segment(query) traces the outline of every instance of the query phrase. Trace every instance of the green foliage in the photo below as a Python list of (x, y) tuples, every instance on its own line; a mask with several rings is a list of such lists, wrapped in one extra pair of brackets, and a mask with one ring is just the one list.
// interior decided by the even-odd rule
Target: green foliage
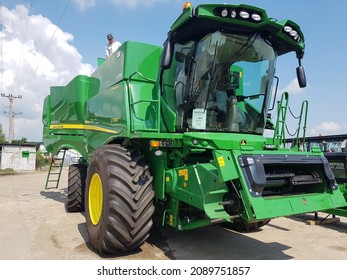
[(12, 140), (12, 144), (19, 145), (21, 145), (27, 143), (27, 138), (23, 137), (19, 140)]
[(11, 168), (8, 168), (4, 169), (0, 169), (0, 175), (7, 175), (17, 173)]
[(47, 166), (49, 164), (49, 160), (45, 155), (41, 154), (37, 154), (36, 159), (36, 168), (38, 169), (44, 166)]
[(6, 139), (5, 140), (5, 135), (3, 131), (2, 124), (0, 124), (0, 144), (4, 144)]

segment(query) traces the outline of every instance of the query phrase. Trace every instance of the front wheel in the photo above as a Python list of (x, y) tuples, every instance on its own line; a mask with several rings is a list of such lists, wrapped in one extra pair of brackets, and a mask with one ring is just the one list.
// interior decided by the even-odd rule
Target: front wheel
[(91, 244), (95, 251), (102, 254), (109, 253), (120, 253), (130, 251), (141, 246), (147, 238), (152, 225), (152, 216), (154, 212), (153, 198), (154, 194), (152, 187), (152, 178), (142, 156), (137, 150), (129, 148), (125, 148), (119, 145), (106, 145), (95, 150), (94, 152), (87, 172), (85, 204), (86, 212), (86, 222)]

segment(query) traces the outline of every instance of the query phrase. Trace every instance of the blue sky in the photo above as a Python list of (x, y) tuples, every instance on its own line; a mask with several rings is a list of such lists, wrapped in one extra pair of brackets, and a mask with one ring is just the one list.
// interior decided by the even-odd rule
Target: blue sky
[[(25, 137), (30, 140), (40, 141), (42, 137), (41, 113), (43, 99), (49, 92), (49, 85), (65, 85), (78, 73), (90, 74), (96, 66), (97, 57), (103, 57), (107, 34), (112, 33), (116, 39), (122, 42), (130, 40), (160, 45), (165, 41), (166, 35), (171, 25), (181, 12), (183, 1), (173, 0), (130, 0), (126, 1), (116, 0), (61, 0), (57, 1), (37, 0), (2, 0), (0, 4), (1, 8), (0, 27), (1, 48), (0, 81), (0, 91), (7, 94), (22, 94), (23, 98), (14, 101), (14, 112), (23, 112), (15, 118), (15, 139)], [(235, 4), (242, 3), (261, 7), (266, 10), (269, 16), (278, 19), (291, 19), (300, 25), (306, 39), (306, 53), (302, 62), (305, 68), (308, 84), (307, 88), (299, 90), (295, 78), (296, 58), (294, 52), (278, 59), (277, 74), (280, 78), (279, 90), (288, 90), (290, 94), (290, 105), (293, 112), (298, 114), (302, 100), (309, 100), (309, 114), (307, 135), (347, 134), (346, 113), (347, 94), (345, 83), (347, 79), (347, 66), (346, 37), (343, 31), (347, 23), (345, 12), (347, 8), (347, 1), (336, 0), (326, 1), (311, 1), (293, 0), (289, 1), (273, 0), (262, 1), (246, 0), (241, 2), (227, 2)], [(8, 137), (8, 115), (1, 112), (8, 109), (8, 100), (0, 97), (0, 122)], [(294, 132), (296, 128), (295, 121), (288, 119), (289, 131)], [(204, 3), (223, 3), (224, 1), (192, 1), (193, 5)]]

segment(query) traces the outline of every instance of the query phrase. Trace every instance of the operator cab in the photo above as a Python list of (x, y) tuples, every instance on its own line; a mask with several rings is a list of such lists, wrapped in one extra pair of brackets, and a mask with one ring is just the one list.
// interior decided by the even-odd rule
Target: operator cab
[[(171, 68), (164, 72), (163, 81), (164, 90), (163, 95), (166, 100), (173, 97), (178, 121), (175, 128), (179, 131), (188, 130), (237, 132), (262, 134), (274, 75), (274, 69), (276, 54), (271, 46), (259, 34), (245, 35), (228, 34), (217, 31), (205, 36), (199, 40), (188, 42), (184, 44), (175, 43), (174, 56)], [(174, 86), (167, 83), (170, 78), (174, 76)]]
[[(242, 28), (233, 28), (232, 24), (222, 23), (213, 19), (209, 20), (203, 18), (199, 20), (195, 10), (195, 18), (179, 27), (175, 31), (170, 33), (164, 47), (161, 64), (162, 68), (161, 77), (161, 92), (163, 105), (169, 108), (168, 112), (174, 112), (175, 126), (167, 129), (172, 132), (198, 131), (246, 133), (262, 135), (265, 129), (266, 119), (274, 83), (276, 57), (291, 50), (279, 48), (273, 44), (272, 36), (269, 32), (262, 29)], [(302, 68), (300, 64), (300, 71), (297, 70), (301, 83), (305, 84)]]

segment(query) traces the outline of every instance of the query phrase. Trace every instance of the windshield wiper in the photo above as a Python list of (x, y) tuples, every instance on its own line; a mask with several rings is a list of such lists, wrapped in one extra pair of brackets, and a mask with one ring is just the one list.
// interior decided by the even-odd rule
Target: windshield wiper
[[(212, 92), (212, 85), (216, 84), (214, 82), (213, 74), (211, 75), (206, 98), (204, 107), (204, 111), (206, 111), (208, 101)], [(218, 41), (217, 41), (215, 46), (214, 53), (212, 68), (212, 74), (215, 72), (216, 63), (217, 49), (218, 45)]]
[(230, 59), (222, 63), (217, 68), (214, 73), (211, 74), (211, 79), (219, 76), (220, 74), (220, 78), (217, 81), (222, 78), (222, 74), (226, 65), (231, 65), (238, 60), (238, 58), (242, 56), (252, 45), (256, 39), (257, 39), (260, 34), (261, 33), (254, 33), (253, 35), (249, 36), (247, 40), (234, 55), (232, 55)]
[(237, 100), (238, 102), (243, 101), (248, 98), (251, 100), (258, 98), (261, 96), (265, 96), (267, 94), (263, 93), (261, 93), (257, 94), (248, 96), (242, 96), (244, 95), (237, 96)]
[(188, 111), (190, 104), (193, 91), (193, 87), (195, 82), (195, 78), (194, 71), (196, 71), (196, 66), (195, 55), (197, 48), (197, 44), (195, 43), (191, 57), (187, 76), (190, 78), (187, 81), (187, 83), (184, 94), (184, 111), (183, 116), (184, 114), (183, 121), (183, 127), (184, 131), (188, 126)]

